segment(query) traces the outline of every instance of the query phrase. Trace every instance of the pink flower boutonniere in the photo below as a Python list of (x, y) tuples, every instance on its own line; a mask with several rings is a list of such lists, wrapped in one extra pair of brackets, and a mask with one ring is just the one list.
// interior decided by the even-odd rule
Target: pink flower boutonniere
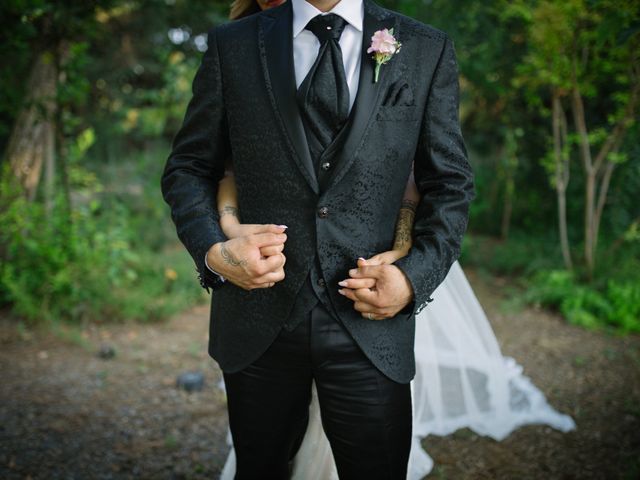
[(376, 31), (371, 39), (372, 41), (371, 46), (368, 48), (367, 53), (374, 53), (373, 58), (376, 62), (375, 75), (374, 82), (378, 82), (380, 67), (389, 61), (392, 57), (394, 55), (399, 52), (401, 45), (393, 35), (393, 28), (391, 29), (385, 29)]

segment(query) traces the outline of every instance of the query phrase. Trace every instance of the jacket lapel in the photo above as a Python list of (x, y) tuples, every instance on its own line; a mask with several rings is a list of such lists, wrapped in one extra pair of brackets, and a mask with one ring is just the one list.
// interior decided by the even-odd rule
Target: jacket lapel
[(267, 89), (276, 115), (280, 114), (280, 124), (293, 152), (293, 157), (302, 174), (314, 192), (319, 195), (319, 186), (308, 147), (304, 128), (296, 100), (296, 93), (295, 72), (293, 63), (292, 10), (291, 3), (287, 1), (284, 5), (268, 10), (259, 16), (259, 45)]
[[(367, 51), (371, 43), (371, 38), (377, 30), (394, 28), (394, 34), (398, 39), (398, 22), (396, 18), (378, 6), (370, 0), (364, 0), (363, 38), (358, 90), (349, 120), (336, 139), (329, 148), (335, 152), (336, 157), (336, 168), (327, 183), (327, 187), (340, 181), (355, 159), (364, 135), (381, 100), (380, 93), (384, 92), (391, 76), (391, 71), (395, 63), (393, 58), (381, 68), (378, 82), (374, 82), (375, 61)], [(333, 151), (325, 153), (332, 155)]]

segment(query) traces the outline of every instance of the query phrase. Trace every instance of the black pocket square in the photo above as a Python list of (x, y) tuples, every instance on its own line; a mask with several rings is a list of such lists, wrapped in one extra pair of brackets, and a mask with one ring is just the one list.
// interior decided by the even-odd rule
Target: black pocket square
[(413, 93), (411, 87), (404, 81), (398, 81), (390, 86), (384, 98), (382, 105), (387, 106), (411, 106), (415, 104)]

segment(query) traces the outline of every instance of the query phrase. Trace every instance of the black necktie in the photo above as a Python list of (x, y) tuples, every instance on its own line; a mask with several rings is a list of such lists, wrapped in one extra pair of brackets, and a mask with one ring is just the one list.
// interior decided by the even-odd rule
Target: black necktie
[(316, 164), (324, 151), (336, 136), (347, 120), (349, 113), (349, 91), (345, 73), (339, 40), (347, 22), (339, 16), (331, 13), (326, 15), (319, 15), (315, 17), (307, 24), (306, 28), (316, 35), (320, 42), (320, 49), (316, 60), (298, 90), (297, 95), (311, 155)]

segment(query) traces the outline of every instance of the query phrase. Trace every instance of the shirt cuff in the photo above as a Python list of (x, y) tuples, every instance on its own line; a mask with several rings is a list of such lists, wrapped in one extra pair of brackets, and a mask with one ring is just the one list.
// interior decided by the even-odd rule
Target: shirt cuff
[(207, 256), (205, 253), (205, 258), (204, 262), (207, 269), (216, 275), (217, 275), (220, 280), (220, 281), (225, 282), (226, 280), (227, 279), (210, 267), (207, 262)]

